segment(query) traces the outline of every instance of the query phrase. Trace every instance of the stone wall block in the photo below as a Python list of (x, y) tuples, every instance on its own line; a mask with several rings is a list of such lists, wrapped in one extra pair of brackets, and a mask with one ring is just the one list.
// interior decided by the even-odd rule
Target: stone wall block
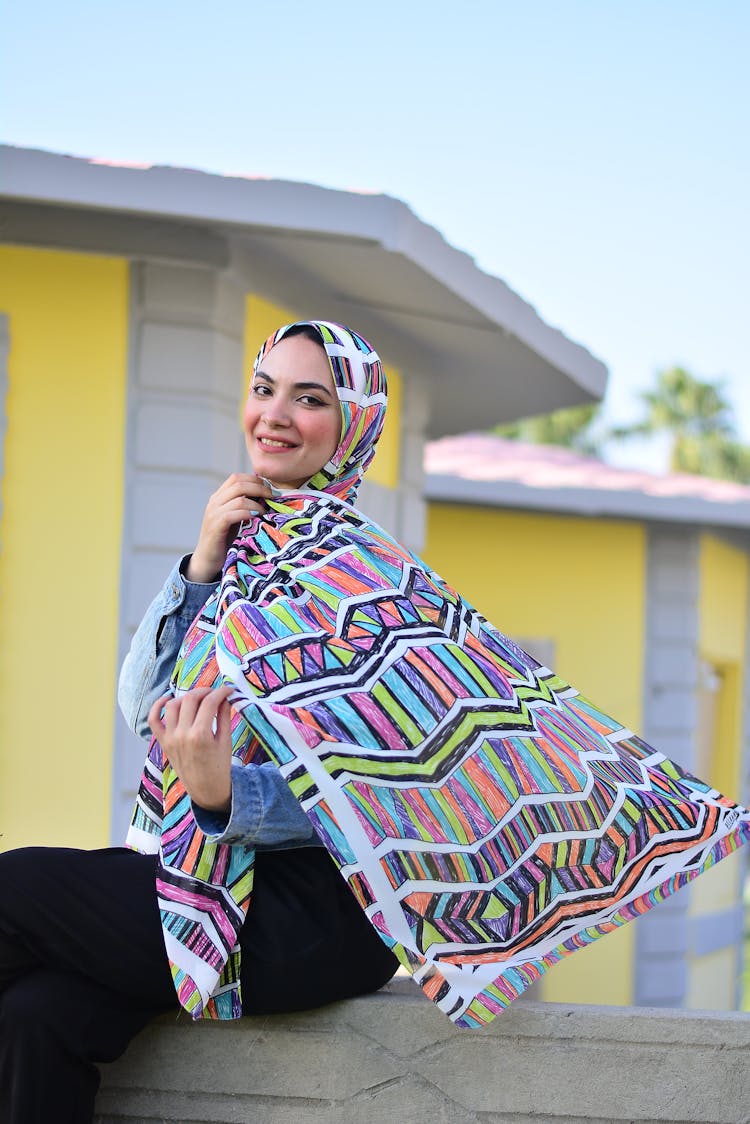
[(243, 357), (242, 344), (238, 339), (216, 332), (211, 327), (146, 322), (141, 326), (138, 352), (139, 356), (139, 380), (142, 387), (179, 394), (190, 393), (219, 395), (232, 405), (238, 401), (240, 390)]
[(124, 623), (129, 635), (128, 639), (140, 622), (147, 606), (160, 589), (177, 559), (177, 555), (170, 549), (159, 551), (155, 549), (132, 551), (126, 570), (123, 574), (123, 613)]
[(663, 685), (677, 686), (686, 684), (695, 685), (698, 680), (698, 655), (694, 645), (686, 643), (664, 641), (650, 653), (649, 664), (649, 674), (653, 681)]
[[(261, 1121), (265, 1124), (433, 1124), (603, 1123), (658, 1124), (737, 1124), (748, 1119), (750, 1086), (746, 1062), (750, 1045), (750, 1021), (740, 1016), (542, 1004), (520, 1001), (482, 1031), (459, 1031), (425, 1000), (410, 998), (398, 983), (378, 994), (298, 1015), (246, 1018), (232, 1024), (192, 1024), (184, 1017), (165, 1016), (144, 1031), (117, 1062), (103, 1067), (103, 1082), (97, 1103), (97, 1124), (162, 1124), (193, 1121), (236, 1122)], [(441, 1018), (447, 1029), (436, 1029)]]
[(424, 485), (424, 452), (425, 442), (423, 433), (405, 429), (403, 435), (401, 447), (401, 457), (400, 474), (402, 481), (416, 488), (421, 492)]
[(427, 381), (421, 376), (410, 370), (407, 377), (402, 380), (402, 414), (405, 426), (413, 432), (425, 434), (429, 428), (430, 410), (430, 402)]
[(398, 491), (370, 481), (365, 476), (359, 491), (357, 505), (364, 513), (387, 532), (394, 536), (398, 536)]
[[(645, 956), (640, 964), (636, 984), (636, 998), (638, 1002), (647, 1002), (652, 1005), (665, 1008), (681, 1006), (687, 993), (688, 977), (687, 961), (685, 957), (678, 957), (676, 953)], [(675, 933), (675, 946), (679, 941), (679, 936)]]
[(668, 912), (662, 915), (661, 908), (638, 919), (640, 941), (639, 946), (642, 952), (651, 956), (666, 955), (685, 955), (688, 950), (688, 934), (686, 925), (682, 926), (676, 935), (672, 915)]
[(399, 510), (398, 521), (399, 531), (397, 538), (409, 548), (417, 553), (421, 553), (424, 547), (426, 524), (427, 505), (420, 492), (414, 488), (406, 486), (399, 489)]
[(687, 598), (697, 598), (699, 594), (699, 575), (698, 568), (690, 565), (690, 558), (683, 549), (682, 554), (667, 558), (660, 555), (658, 566), (654, 568), (653, 587), (655, 593), (665, 598), (675, 600)]
[[(455, 1039), (456, 1029), (434, 1004), (427, 1002), (420, 988), (411, 978), (397, 977), (388, 987), (369, 997), (367, 1005), (348, 1003), (346, 1011), (347, 1025), (356, 1033), (366, 1037), (400, 1058), (408, 1059), (426, 1049)], [(480, 1030), (471, 1034), (484, 1034), (488, 1031)]]
[[(587, 1043), (583, 1049), (573, 1038), (566, 1042), (548, 1042), (542, 1071), (536, 1051), (521, 1051), (518, 1043), (502, 1057), (497, 1050), (483, 1049), (464, 1042), (442, 1049), (419, 1067), (450, 1099), (462, 1105), (468, 1112), (514, 1111), (520, 1119), (535, 1117), (550, 1121), (559, 1115), (580, 1116), (606, 1121), (621, 1117), (626, 1106), (628, 1120), (658, 1119), (664, 1109), (670, 1110), (671, 1093), (664, 1094), (664, 1071), (680, 1071), (684, 1094), (678, 1119), (685, 1122), (732, 1121), (716, 1092), (724, 1086), (714, 1069), (709, 1083), (704, 1072), (695, 1072), (691, 1065), (691, 1052), (672, 1042), (668, 1047), (628, 1045), (627, 1067), (613, 1042)], [(739, 1093), (737, 1066), (725, 1065), (721, 1051), (715, 1051), (711, 1062)]]
[(692, 735), (697, 725), (697, 701), (694, 688), (691, 684), (670, 686), (652, 683), (648, 687), (647, 693), (649, 713), (649, 726), (653, 729), (667, 729), (674, 730), (683, 729)]
[(663, 601), (654, 603), (651, 609), (650, 630), (650, 635), (655, 638), (676, 644), (681, 643), (689, 647), (695, 645), (695, 615), (690, 612), (679, 601)]
[(152, 312), (159, 311), (165, 314), (174, 313), (181, 317), (190, 316), (202, 319), (215, 307), (219, 278), (216, 271), (199, 267), (193, 268), (146, 261), (140, 265), (138, 293), (140, 303)]
[(144, 400), (137, 409), (134, 448), (134, 464), (139, 468), (174, 469), (181, 467), (192, 473), (201, 472), (214, 473), (226, 477), (235, 468), (238, 425), (236, 412), (226, 407), (208, 410), (197, 401), (182, 397), (169, 401)]
[(191, 550), (195, 544), (200, 527), (202, 506), (221, 481), (221, 474), (196, 476), (147, 473), (144, 469), (134, 480), (131, 492), (131, 525), (132, 545), (134, 550), (155, 549), (162, 552), (171, 552), (174, 558)]

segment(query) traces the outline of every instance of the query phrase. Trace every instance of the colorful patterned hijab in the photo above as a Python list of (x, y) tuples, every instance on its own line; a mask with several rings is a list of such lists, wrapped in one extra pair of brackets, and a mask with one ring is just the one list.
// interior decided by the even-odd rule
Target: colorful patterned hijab
[[(349, 504), (382, 424), (385, 390), (379, 362), (362, 338), (337, 326), (319, 322), (345, 415), (342, 442), (333, 459), (309, 482), (314, 491), (283, 494), (240, 532), (229, 550), (220, 587), (186, 634), (173, 677), (174, 690), (232, 683), (234, 754), (245, 764), (274, 760), (376, 930), (427, 994), (460, 1027), (484, 1025), (558, 960), (651, 907), (750, 838), (750, 814), (645, 744), (505, 637), (426, 565)], [(227, 1018), (240, 1014), (238, 937), (252, 889), (253, 853), (251, 847), (210, 844), (194, 824), (189, 799), (154, 740), (150, 748), (129, 840), (138, 849), (159, 852), (157, 888), (168, 955), (180, 1002), (195, 1016)]]
[(332, 458), (307, 483), (306, 488), (325, 492), (349, 503), (354, 502), (362, 476), (371, 462), (384, 425), (387, 401), (387, 389), (385, 375), (378, 355), (362, 337), (341, 325), (323, 321), (311, 321), (286, 325), (270, 336), (265, 342), (254, 362), (253, 377), (267, 353), (291, 331), (305, 327), (312, 328), (319, 336), (328, 358), (341, 410), (342, 429), (339, 444)]

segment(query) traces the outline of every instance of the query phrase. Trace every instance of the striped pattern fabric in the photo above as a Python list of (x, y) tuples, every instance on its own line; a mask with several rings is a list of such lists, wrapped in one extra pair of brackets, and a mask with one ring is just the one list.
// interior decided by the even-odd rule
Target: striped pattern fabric
[[(483, 1026), (561, 958), (645, 911), (750, 838), (750, 814), (655, 751), (522, 651), (418, 559), (328, 488), (281, 496), (239, 533), (228, 555), (220, 587), (187, 634), (173, 678), (176, 692), (200, 685), (234, 685), (233, 752), (244, 762), (275, 761), (376, 930), (431, 999), (460, 1027)], [(240, 1013), (238, 937), (252, 889), (253, 850), (207, 843), (193, 822), (186, 794), (152, 743), (129, 839), (139, 849), (160, 851), (158, 890), (167, 947), (180, 1001), (195, 1016), (230, 1018)], [(372, 451), (362, 445), (382, 421), (367, 419), (373, 387), (368, 375), (359, 387), (365, 426), (349, 445), (362, 465)], [(355, 404), (342, 440), (364, 420)], [(332, 363), (337, 386), (351, 377)], [(351, 462), (342, 456), (337, 480), (346, 477)], [(350, 497), (359, 480), (355, 471), (343, 492)]]

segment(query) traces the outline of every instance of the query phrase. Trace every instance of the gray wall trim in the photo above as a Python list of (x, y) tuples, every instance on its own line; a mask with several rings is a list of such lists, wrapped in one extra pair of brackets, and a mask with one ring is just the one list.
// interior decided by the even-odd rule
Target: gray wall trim
[(707, 955), (737, 944), (742, 941), (744, 922), (744, 909), (742, 903), (712, 914), (696, 916), (690, 919), (689, 936), (689, 951), (696, 956)]
[[(131, 295), (124, 510), (119, 638), (119, 664), (123, 660), (135, 627), (178, 556), (193, 548), (207, 497), (228, 474), (245, 466), (244, 446), (237, 419), (243, 387), (243, 345), (245, 294), (225, 272), (216, 269), (137, 261), (131, 267), (130, 290)], [(116, 716), (112, 792), (112, 842), (122, 842), (127, 825), (145, 748), (126, 727), (118, 711)]]
[[(650, 744), (689, 770), (694, 767), (697, 751), (699, 600), (699, 536), (696, 532), (658, 524), (649, 530), (647, 544), (644, 716), (644, 736)], [(636, 958), (634, 978), (634, 1003), (646, 1006), (683, 1006), (688, 992), (688, 946), (690, 891), (687, 887), (636, 922)]]
[[(0, 313), (0, 532), (2, 527), (3, 503), (3, 484), (5, 468), (4, 454), (5, 450), (5, 443), (8, 425), (7, 408), (7, 400), (9, 385), (8, 362), (10, 347), (10, 340), (9, 319), (7, 315)], [(2, 537), (0, 533), (0, 549), (2, 549)]]

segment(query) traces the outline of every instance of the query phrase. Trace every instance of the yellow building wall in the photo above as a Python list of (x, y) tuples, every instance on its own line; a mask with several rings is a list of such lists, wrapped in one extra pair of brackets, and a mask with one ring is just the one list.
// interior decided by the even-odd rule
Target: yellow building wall
[(10, 349), (0, 548), (0, 848), (31, 844), (94, 846), (108, 843), (115, 692), (123, 489), (128, 299), (128, 263), (118, 259), (35, 249), (0, 247), (0, 311), (9, 317)]
[[(398, 370), (384, 362), (388, 382), (389, 398), (385, 425), (374, 459), (367, 472), (367, 480), (391, 488), (397, 487), (399, 481), (402, 414), (402, 378)], [(273, 332), (283, 325), (297, 321), (299, 316), (287, 307), (275, 304), (254, 294), (248, 294), (246, 301), (244, 344), (245, 395), (247, 393), (252, 367), (260, 347)]]
[[(644, 527), (633, 523), (582, 519), (445, 504), (429, 503), (425, 556), (429, 563), (502, 630), (515, 637), (535, 637), (554, 646), (554, 669), (609, 713), (636, 731), (641, 728), (646, 581), (646, 535)], [(547, 1001), (625, 1005), (632, 1002), (634, 930), (629, 924), (563, 961), (543, 977), (540, 994)]]
[(714, 740), (715, 751), (709, 764), (710, 772), (705, 778), (726, 795), (739, 799), (742, 780), (741, 757), (742, 698), (744, 680), (748, 602), (748, 558), (746, 552), (724, 542), (714, 536), (706, 534), (700, 538), (700, 560), (699, 647), (701, 658), (720, 673), (721, 681), (718, 703), (717, 724)]
[[(704, 743), (697, 773), (731, 799), (742, 799), (742, 758), (743, 684), (745, 680), (749, 571), (747, 553), (712, 535), (704, 534), (700, 542), (699, 650), (704, 670), (713, 680), (715, 695), (710, 714), (710, 728), (702, 733)], [(688, 955), (689, 981), (687, 1005), (694, 1008), (733, 1009), (736, 1001), (738, 966), (734, 948), (721, 949), (704, 956)], [(740, 853), (729, 857), (707, 872), (691, 886), (689, 916), (695, 918), (733, 909), (741, 899), (743, 857)]]

